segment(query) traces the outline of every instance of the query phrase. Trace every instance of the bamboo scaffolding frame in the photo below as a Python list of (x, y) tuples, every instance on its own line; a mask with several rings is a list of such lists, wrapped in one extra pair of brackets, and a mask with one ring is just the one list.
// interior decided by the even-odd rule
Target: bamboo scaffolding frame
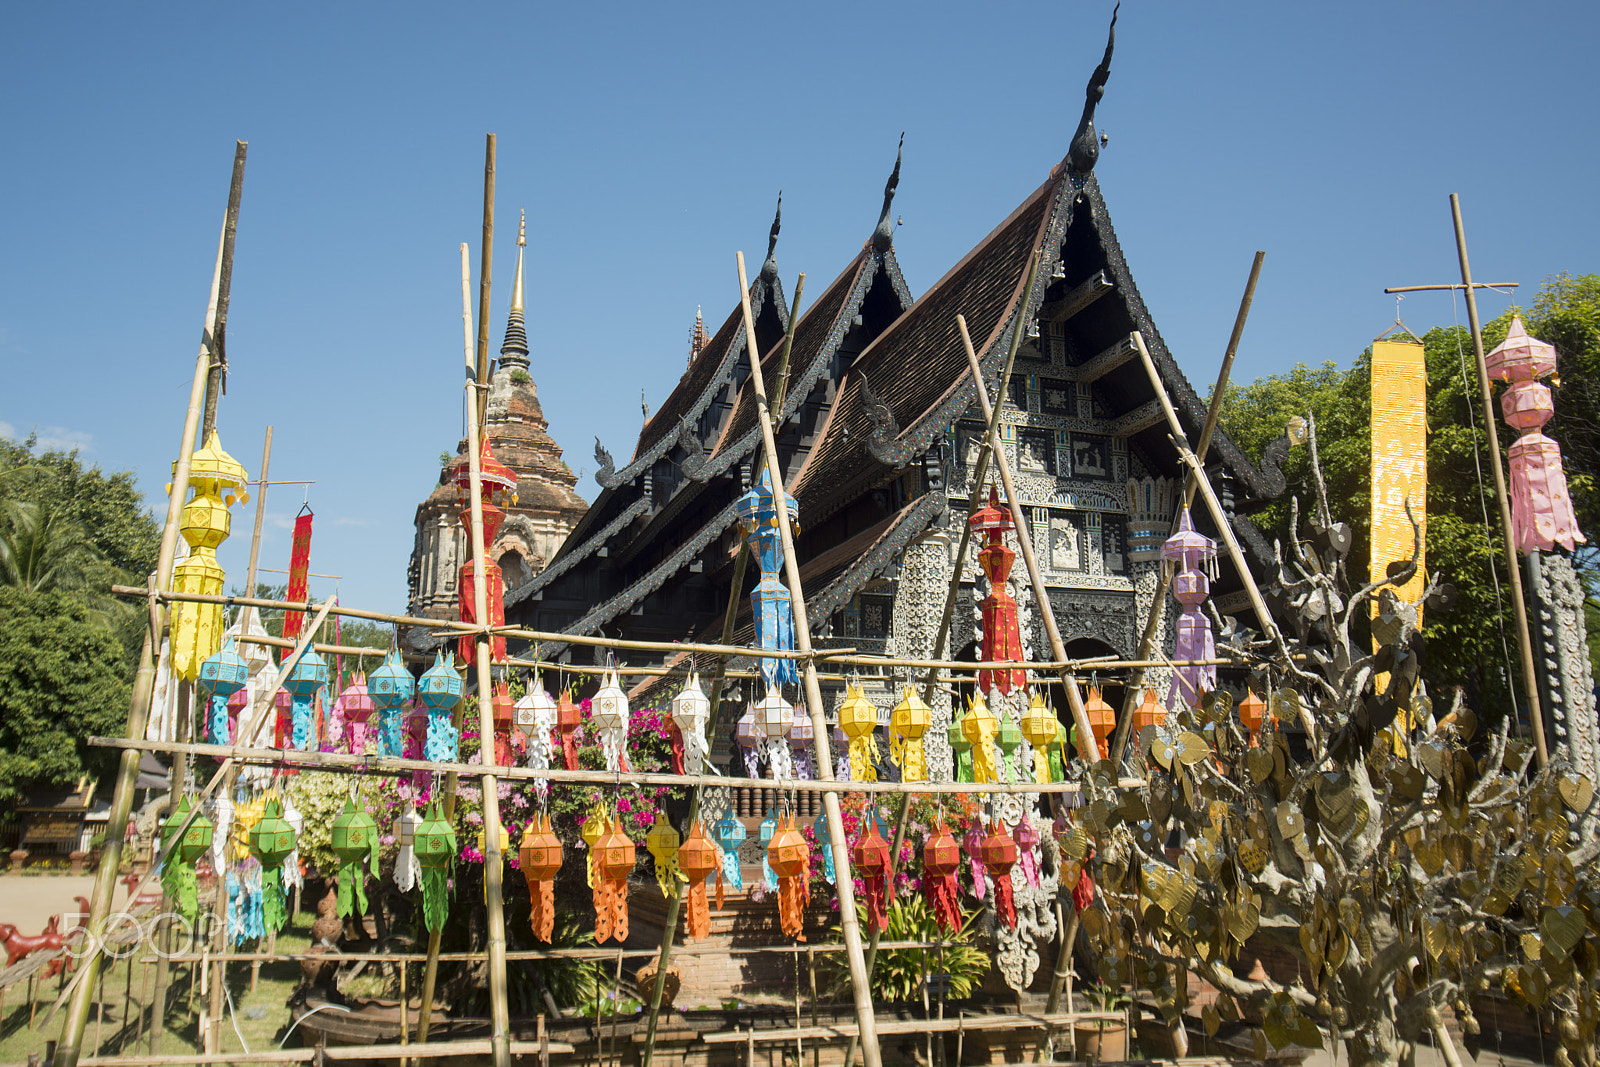
[[(428, 958), (425, 952), (401, 953), (355, 953), (267, 952), (226, 953), (222, 958), (229, 962), (304, 960), (340, 963), (366, 962), (390, 964), (423, 962)], [(845, 951), (844, 943), (782, 944), (762, 946), (681, 946), (674, 953), (688, 956), (742, 956), (772, 954), (805, 954), (820, 952), (825, 954)], [(538, 950), (507, 950), (507, 960), (615, 959), (619, 950), (612, 948), (553, 948)], [(888, 950), (934, 949), (948, 946), (950, 941), (885, 941), (881, 947)], [(472, 962), (485, 958), (481, 952), (441, 952), (437, 957), (442, 962)], [(189, 962), (217, 958), (210, 954), (188, 951), (164, 954), (166, 958), (174, 962)], [(656, 957), (658, 949), (622, 949), (625, 959)], [(163, 957), (155, 953), (135, 958), (135, 962), (146, 962)]]
[[(936, 795), (959, 793), (1077, 793), (1078, 783), (864, 782), (815, 779), (751, 779), (729, 778), (712, 774), (682, 775), (660, 772), (568, 770), (560, 768), (539, 769), (493, 764), (487, 771), (497, 777), (518, 780), (543, 780), (554, 784), (637, 785), (688, 788), (717, 785), (780, 790), (785, 792), (906, 793)], [(439, 762), (396, 757), (188, 743), (92, 737), (87, 740), (90, 746), (207, 756), (243, 764), (269, 765), (302, 770), (356, 773), (399, 777), (417, 771), (434, 773), (480, 775), (486, 772), (483, 764)], [(1121, 778), (1123, 786), (1143, 785), (1143, 778)]]

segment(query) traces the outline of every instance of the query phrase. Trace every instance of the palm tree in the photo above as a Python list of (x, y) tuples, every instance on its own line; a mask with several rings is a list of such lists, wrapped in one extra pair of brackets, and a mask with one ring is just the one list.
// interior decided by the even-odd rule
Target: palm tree
[(49, 502), (8, 500), (3, 503), (3, 521), (0, 525), (0, 583), (30, 593), (83, 589), (96, 565), (104, 562), (100, 554), (88, 540), (81, 525), (66, 507)]

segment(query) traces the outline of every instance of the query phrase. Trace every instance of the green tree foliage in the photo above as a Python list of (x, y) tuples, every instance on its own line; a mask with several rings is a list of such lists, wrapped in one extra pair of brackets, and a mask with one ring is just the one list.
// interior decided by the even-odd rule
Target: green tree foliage
[[(1427, 613), (1424, 630), (1431, 650), (1424, 676), (1435, 693), (1465, 684), (1471, 701), (1492, 720), (1509, 705), (1506, 683), (1515, 649), (1509, 649), (1503, 549), (1469, 331), (1464, 327), (1432, 329), (1423, 338), (1428, 376), (1427, 419), (1428, 431), (1427, 568), (1455, 585), (1459, 596), (1452, 611)], [(1316, 368), (1299, 365), (1287, 373), (1229, 387), (1221, 419), (1226, 432), (1250, 454), (1259, 453), (1293, 415), (1313, 415), (1329, 500), (1352, 527), (1356, 539), (1349, 559), (1354, 579), (1365, 580), (1370, 552), (1371, 348), (1344, 371), (1331, 362)], [(1559, 276), (1544, 283), (1531, 311), (1522, 311), (1529, 332), (1556, 345), (1561, 363), (1555, 417), (1545, 430), (1561, 443), (1581, 527), (1600, 532), (1600, 497), (1592, 473), (1600, 459), (1600, 275)], [(1312, 497), (1308, 449), (1295, 448), (1284, 468), (1289, 487), (1284, 497), (1253, 517), (1270, 540), (1286, 530), (1291, 496), (1308, 505)], [(1505, 337), (1513, 312), (1509, 311), (1484, 326), (1484, 344), (1490, 349)], [(1590, 548), (1574, 560), (1593, 589), (1600, 574), (1600, 560)], [(1500, 420), (1497, 404), (1496, 429), (1503, 450), (1515, 433)], [(1591, 655), (1600, 665), (1600, 634), (1591, 634)]]
[(84, 741), (88, 736), (120, 734), (131, 696), (123, 649), (115, 637), (102, 626), (83, 597), (63, 592), (30, 592), (0, 585), (0, 805), (11, 806), (33, 789), (70, 784), (85, 772), (104, 778), (109, 773), (117, 753), (90, 749)]

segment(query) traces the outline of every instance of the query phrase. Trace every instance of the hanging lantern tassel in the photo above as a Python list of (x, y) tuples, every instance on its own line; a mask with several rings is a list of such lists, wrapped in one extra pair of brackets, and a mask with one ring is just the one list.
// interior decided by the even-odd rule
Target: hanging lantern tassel
[(547, 944), (552, 942), (555, 913), (554, 902), (554, 880), (563, 861), (563, 849), (560, 839), (554, 834), (550, 818), (548, 814), (535, 817), (525, 829), (520, 854), (521, 868), (528, 885), (531, 906), (530, 925), (535, 936)]
[(634, 868), (636, 859), (636, 846), (617, 826), (613, 826), (600, 836), (597, 845), (597, 883), (593, 892), (597, 916), (595, 937), (597, 944), (613, 937), (620, 943), (628, 939), (629, 919), (627, 902), (628, 886), (627, 878)]
[(993, 713), (988, 707), (981, 693), (974, 693), (969, 700), (968, 710), (961, 721), (963, 735), (971, 746), (972, 781), (978, 783), (991, 783), (1000, 781), (994, 748), (998, 724)]
[(856, 873), (863, 879), (864, 889), (868, 912), (869, 928), (882, 932), (887, 929), (887, 881), (890, 863), (890, 846), (879, 831), (874, 812), (873, 817), (866, 820), (867, 829), (852, 849), (851, 859)]
[(763, 850), (763, 884), (769, 891), (777, 887), (777, 875), (771, 863), (771, 854), (770, 847), (779, 829), (779, 821), (775, 808), (769, 808), (765, 818), (759, 828), (759, 837)]
[(192, 924), (198, 913), (198, 899), (195, 863), (210, 848), (214, 834), (214, 824), (202, 813), (196, 816), (174, 846), (173, 840), (193, 809), (191, 799), (185, 794), (163, 824), (162, 837), (162, 850), (168, 850), (161, 874), (161, 883), (168, 898), (173, 901), (179, 912)]
[(292, 826), (283, 818), (280, 802), (275, 796), (267, 800), (263, 816), (255, 823), (249, 837), (251, 853), (261, 865), (262, 918), (263, 928), (270, 932), (282, 929), (287, 919), (286, 896), (282, 880), (281, 865), (296, 848), (297, 836)]
[(1041, 835), (1029, 816), (1025, 814), (1018, 825), (1015, 836), (1017, 848), (1018, 864), (1022, 869), (1025, 880), (1031, 888), (1037, 889), (1041, 885), (1038, 848), (1041, 841)]
[(731, 814), (727, 814), (715, 824), (713, 831), (721, 850), (721, 869), (719, 875), (717, 904), (719, 909), (723, 906), (723, 880), (735, 891), (743, 891), (742, 869), (738, 849), (746, 839), (747, 833), (743, 823)]
[(580, 831), (580, 835), (587, 848), (586, 865), (586, 883), (593, 891), (598, 885), (598, 842), (608, 829), (609, 819), (607, 810), (603, 802), (598, 801), (590, 810)]
[(441, 802), (433, 800), (415, 829), (414, 844), (422, 889), (424, 926), (432, 933), (442, 929), (448, 910), (448, 890), (450, 871), (457, 852), (457, 840), (452, 824), (444, 818)]
[(972, 782), (973, 778), (971, 750), (972, 746), (965, 736), (960, 719), (951, 723), (947, 731), (947, 742), (951, 750), (954, 766), (955, 782)]
[(755, 705), (756, 724), (761, 736), (765, 741), (769, 769), (774, 780), (793, 778), (793, 769), (790, 763), (790, 749), (788, 735), (794, 719), (795, 708), (784, 699), (780, 690), (770, 687), (762, 700)]
[(563, 691), (557, 703), (556, 729), (560, 735), (560, 746), (563, 764), (567, 770), (580, 770), (576, 741), (576, 731), (582, 720), (581, 706), (571, 698), (570, 689)]
[[(716, 846), (706, 837), (703, 826), (697, 821), (691, 827), (689, 835), (678, 851), (678, 860), (688, 887), (687, 937), (692, 940), (704, 940), (709, 937), (709, 911), (706, 883), (712, 872), (721, 872), (721, 859)], [(719, 876), (719, 908), (721, 905), (720, 880)]]
[(596, 731), (604, 756), (606, 770), (614, 772), (630, 772), (626, 754), (626, 733), (630, 719), (629, 704), (616, 670), (612, 668), (605, 676), (603, 685), (591, 702), (591, 724)]
[(927, 779), (926, 759), (922, 740), (931, 726), (931, 710), (911, 686), (906, 684), (903, 688), (902, 700), (891, 712), (889, 729), (890, 759), (901, 767), (901, 781), (906, 782), (921, 782)]
[(854, 781), (877, 781), (876, 763), (877, 751), (874, 736), (878, 723), (877, 709), (864, 695), (859, 685), (853, 684), (847, 687), (846, 695), (839, 709), (839, 724), (849, 740), (850, 779)]
[(409, 892), (420, 878), (421, 870), (415, 851), (416, 833), (422, 821), (413, 803), (407, 801), (401, 814), (396, 821), (396, 833), (398, 848), (394, 872), (396, 887), (402, 892)]
[(967, 856), (974, 886), (974, 895), (979, 901), (984, 900), (987, 892), (984, 871), (984, 862), (983, 849), (985, 837), (979, 824), (974, 822), (969, 828), (963, 838), (963, 849)]
[(940, 929), (947, 933), (952, 933), (960, 928), (961, 922), (957, 876), (961, 857), (961, 849), (941, 816), (935, 833), (928, 838), (923, 848), (924, 882), (930, 908)]
[(282, 864), (283, 881), (285, 890), (303, 888), (303, 879), (298, 848), (298, 839), (304, 829), (304, 817), (294, 805), (292, 798), (286, 797), (284, 802), (283, 817), (295, 832), (296, 846)]
[(664, 897), (669, 896), (669, 886), (684, 879), (679, 867), (678, 858), (681, 841), (677, 830), (663, 814), (658, 812), (646, 840), (646, 846), (654, 861), (656, 879)]
[(1017, 844), (1005, 831), (1003, 825), (997, 822), (994, 830), (983, 840), (982, 849), (983, 862), (994, 882), (994, 906), (1000, 921), (1009, 929), (1016, 929), (1016, 917), (1010, 872), (1017, 861)]
[(358, 809), (353, 796), (332, 825), (332, 849), (341, 861), (338, 876), (338, 914), (342, 917), (358, 912), (364, 915), (369, 907), (365, 886), (367, 876), (361, 869), (365, 861), (372, 877), (378, 876), (378, 835), (375, 820), (363, 810)]
[(785, 936), (804, 941), (804, 912), (809, 903), (809, 848), (804, 837), (795, 827), (793, 817), (788, 817), (772, 837), (767, 850), (769, 863), (778, 878), (778, 891), (781, 928)]
[(824, 864), (823, 874), (826, 882), (830, 885), (835, 885), (836, 871), (830, 831), (825, 813), (817, 817), (813, 827), (813, 835), (823, 856)]

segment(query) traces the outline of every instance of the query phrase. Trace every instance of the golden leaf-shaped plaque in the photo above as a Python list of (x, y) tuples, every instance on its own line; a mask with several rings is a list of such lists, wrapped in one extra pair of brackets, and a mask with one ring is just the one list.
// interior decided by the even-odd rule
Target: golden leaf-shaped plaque
[(1268, 749), (1258, 747), (1248, 750), (1245, 757), (1246, 770), (1252, 782), (1258, 785), (1265, 783), (1273, 772), (1274, 762), (1272, 752)]
[(1082, 861), (1064, 859), (1061, 864), (1059, 877), (1063, 888), (1075, 888), (1082, 877)]
[(1586, 924), (1583, 914), (1571, 904), (1545, 907), (1540, 918), (1540, 930), (1546, 949), (1554, 947), (1562, 957), (1568, 955), (1584, 935)]
[(1438, 841), (1430, 838), (1423, 840), (1412, 846), (1412, 854), (1427, 875), (1432, 876), (1437, 875), (1443, 866), (1443, 850)]
[(1435, 780), (1442, 780), (1445, 775), (1445, 756), (1443, 748), (1435, 742), (1422, 741), (1417, 743), (1414, 748), (1416, 756), (1425, 772)]
[(1594, 797), (1594, 785), (1585, 775), (1570, 773), (1561, 775), (1557, 780), (1557, 789), (1563, 803), (1571, 810), (1578, 813), (1587, 811)]
[(1511, 898), (1497, 890), (1490, 892), (1481, 905), (1481, 909), (1488, 914), (1497, 916), (1504, 915), (1511, 905)]
[(1537, 932), (1524, 932), (1520, 937), (1520, 943), (1523, 954), (1528, 960), (1537, 961), (1541, 953), (1543, 942), (1542, 937)]
[(1220, 1012), (1214, 1005), (1207, 1005), (1202, 1011), (1202, 1023), (1208, 1038), (1215, 1038), (1220, 1028), (1222, 1020)]
[(1238, 855), (1241, 865), (1252, 875), (1260, 875), (1269, 862), (1269, 854), (1254, 838), (1240, 843), (1238, 847)]
[(1578, 881), (1576, 873), (1570, 860), (1563, 852), (1553, 851), (1546, 855), (1544, 863), (1545, 889), (1545, 902), (1552, 905), (1562, 905), (1572, 901), (1577, 891)]
[(1213, 690), (1203, 694), (1200, 703), (1201, 712), (1206, 721), (1213, 723), (1219, 723), (1227, 719), (1232, 710), (1234, 702), (1231, 694), (1222, 690)]
[(1441, 957), (1446, 947), (1448, 921), (1444, 918), (1424, 917), (1422, 925), (1423, 944), (1428, 956), (1436, 961)]
[(1298, 934), (1299, 939), (1307, 966), (1314, 972), (1321, 972), (1325, 953), (1325, 946), (1321, 937), (1312, 924), (1304, 924), (1299, 927)]
[(1269, 1041), (1263, 1028), (1256, 1028), (1251, 1031), (1255, 1060), (1260, 1061), (1266, 1061), (1270, 1056)]
[(1390, 775), (1389, 780), (1392, 792), (1395, 798), (1408, 802), (1414, 802), (1422, 798), (1426, 785), (1426, 779), (1420, 769), (1410, 763), (1403, 763), (1398, 765)]
[(1291, 1029), (1290, 1034), (1293, 1043), (1304, 1047), (1321, 1049), (1323, 1045), (1323, 1035), (1319, 1028), (1314, 1021), (1303, 1015), (1299, 1015), (1295, 1026)]
[(1291, 839), (1305, 832), (1305, 824), (1304, 817), (1298, 806), (1291, 801), (1284, 801), (1276, 806), (1275, 815), (1278, 828), (1281, 835), (1286, 839)]
[(1220, 995), (1214, 1004), (1223, 1020), (1231, 1023), (1239, 1021), (1241, 1017), (1238, 1007), (1232, 997)]
[(1082, 861), (1086, 856), (1089, 843), (1089, 835), (1083, 827), (1074, 827), (1068, 834), (1062, 844), (1063, 855), (1074, 861)]
[(1176, 739), (1176, 759), (1185, 766), (1192, 766), (1211, 755), (1211, 748), (1202, 737), (1192, 732), (1186, 731), (1179, 734)]
[(1195, 840), (1192, 849), (1192, 854), (1210, 878), (1215, 879), (1220, 871), (1225, 855), (1220, 843), (1208, 836)]
[(1300, 716), (1300, 698), (1298, 692), (1288, 687), (1283, 687), (1273, 692), (1270, 704), (1271, 715), (1279, 722), (1297, 721)]
[(1506, 948), (1501, 934), (1485, 927), (1479, 927), (1473, 934), (1474, 949), (1477, 956), (1480, 960), (1492, 961), (1500, 957)]

